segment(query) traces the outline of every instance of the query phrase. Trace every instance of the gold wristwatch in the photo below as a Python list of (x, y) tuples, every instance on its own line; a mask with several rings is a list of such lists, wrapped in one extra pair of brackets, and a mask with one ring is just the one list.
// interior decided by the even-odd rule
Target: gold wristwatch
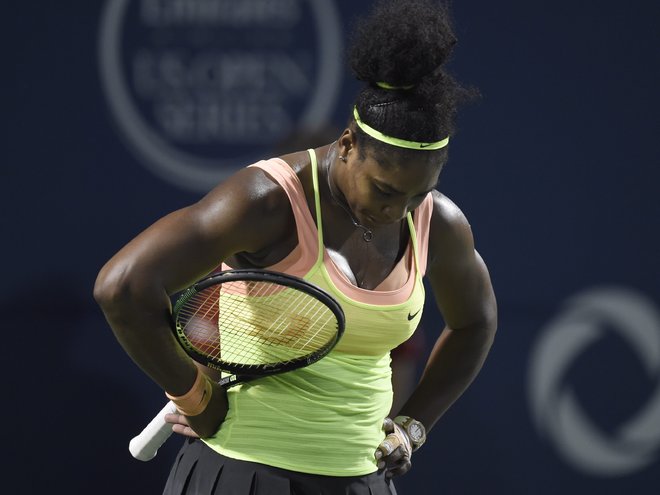
[(398, 416), (393, 419), (393, 421), (404, 429), (410, 438), (414, 451), (423, 445), (426, 440), (426, 429), (422, 423), (408, 416)]

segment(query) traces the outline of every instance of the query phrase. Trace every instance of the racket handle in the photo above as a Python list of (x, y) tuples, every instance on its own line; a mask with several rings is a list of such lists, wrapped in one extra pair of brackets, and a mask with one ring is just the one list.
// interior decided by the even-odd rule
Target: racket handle
[(149, 423), (142, 431), (129, 442), (129, 450), (133, 457), (142, 461), (149, 461), (155, 457), (159, 448), (173, 433), (171, 424), (165, 422), (164, 415), (176, 412), (176, 406), (170, 401), (162, 409)]

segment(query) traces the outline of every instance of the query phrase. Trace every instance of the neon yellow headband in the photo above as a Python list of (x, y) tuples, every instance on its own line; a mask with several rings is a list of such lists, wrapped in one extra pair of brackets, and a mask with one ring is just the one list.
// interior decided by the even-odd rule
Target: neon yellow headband
[(414, 85), (410, 85), (398, 86), (392, 85), (385, 82), (376, 82), (375, 84), (379, 87), (383, 89), (390, 90), (407, 90), (411, 89), (415, 87)]
[(410, 141), (388, 136), (362, 122), (358, 113), (357, 107), (354, 107), (353, 114), (356, 122), (360, 129), (370, 136), (379, 141), (402, 148), (424, 150), (435, 150), (443, 148), (449, 143), (449, 137), (446, 138), (440, 141), (427, 143)]

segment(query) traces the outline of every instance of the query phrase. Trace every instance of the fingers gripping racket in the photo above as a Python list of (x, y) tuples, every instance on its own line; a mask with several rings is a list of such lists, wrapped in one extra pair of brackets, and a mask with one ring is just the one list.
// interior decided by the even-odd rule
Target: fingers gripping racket
[[(246, 269), (221, 272), (201, 280), (183, 292), (174, 305), (172, 313), (174, 334), (183, 349), (196, 361), (208, 367), (228, 373), (219, 383), (226, 388), (258, 378), (285, 372), (308, 366), (326, 356), (334, 347), (343, 334), (345, 323), (344, 314), (338, 302), (328, 293), (303, 279), (271, 271)], [(135, 458), (146, 461), (155, 457), (158, 449), (172, 433), (171, 425), (164, 421), (165, 414), (176, 412), (174, 404), (170, 401), (140, 433), (130, 441), (129, 450)]]

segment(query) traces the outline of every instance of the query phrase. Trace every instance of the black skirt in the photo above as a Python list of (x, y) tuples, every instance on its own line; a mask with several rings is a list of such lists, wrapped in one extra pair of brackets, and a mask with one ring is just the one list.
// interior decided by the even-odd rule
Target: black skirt
[(168, 478), (163, 495), (392, 495), (396, 495), (394, 484), (385, 478), (383, 471), (356, 477), (335, 477), (300, 473), (256, 463), (232, 459), (217, 453), (199, 440), (187, 439), (177, 456)]

